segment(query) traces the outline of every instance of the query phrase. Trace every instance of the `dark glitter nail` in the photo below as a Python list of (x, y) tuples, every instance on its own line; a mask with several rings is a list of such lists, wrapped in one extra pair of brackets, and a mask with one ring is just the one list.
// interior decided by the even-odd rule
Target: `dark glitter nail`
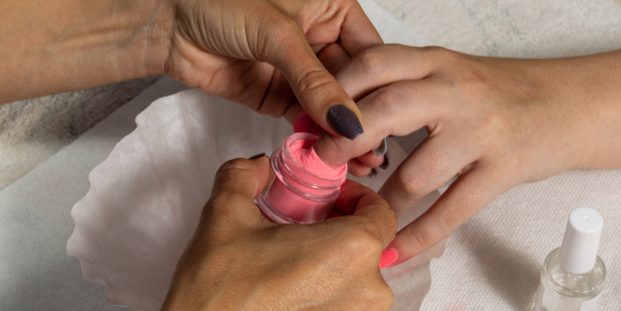
[(254, 160), (265, 156), (265, 153), (262, 153), (255, 155), (247, 159), (251, 160)]
[(347, 138), (352, 140), (364, 132), (361, 124), (355, 113), (342, 104), (337, 104), (339, 105), (335, 105), (328, 110), (326, 118), (330, 126), (337, 132), (343, 136)]
[(385, 169), (387, 169), (389, 167), (390, 163), (389, 156), (387, 152), (384, 156), (384, 160), (382, 164), (381, 163), (380, 168)]
[(373, 168), (369, 174), (368, 173), (367, 177), (372, 178), (376, 177), (378, 174), (378, 173), (377, 169)]

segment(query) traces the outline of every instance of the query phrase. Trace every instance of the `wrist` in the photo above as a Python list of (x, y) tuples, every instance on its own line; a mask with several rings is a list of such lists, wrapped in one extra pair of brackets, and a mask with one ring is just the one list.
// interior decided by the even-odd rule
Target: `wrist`
[(621, 106), (618, 101), (621, 96), (621, 90), (618, 86), (621, 81), (621, 72), (612, 68), (621, 68), (621, 52), (614, 52), (586, 56), (555, 60), (558, 73), (555, 91), (558, 95), (557, 108), (564, 110), (567, 117), (559, 127), (567, 130), (567, 134), (571, 139), (566, 143), (573, 147), (568, 151), (575, 154), (575, 164), (571, 169), (596, 169), (621, 167), (621, 160), (618, 156), (621, 152)]
[(170, 52), (172, 41), (172, 36), (174, 24), (174, 5), (168, 0), (146, 0), (153, 3), (153, 11), (146, 23), (144, 27), (147, 36), (144, 47), (137, 52), (142, 54), (137, 56), (137, 59), (142, 59), (144, 65), (142, 75), (161, 75), (166, 73), (166, 63)]
[[(118, 27), (113, 32), (112, 52), (108, 61), (114, 64), (115, 73), (113, 80), (118, 81), (147, 76), (164, 74), (164, 65), (170, 49), (172, 28), (174, 15), (172, 7), (169, 0), (130, 0), (128, 4), (115, 11), (114, 17), (103, 18), (98, 25), (92, 25), (90, 36), (98, 36), (97, 29), (102, 28), (113, 19), (118, 22)], [(84, 41), (94, 39), (86, 37)]]
[(168, 0), (92, 1), (86, 4), (76, 0), (52, 0), (35, 8), (27, 2), (18, 2), (5, 18), (5, 27), (0, 30), (0, 55), (4, 59), (0, 64), (0, 103), (20, 99), (85, 88), (150, 75), (163, 73), (163, 66), (170, 40), (166, 40), (172, 28), (172, 9), (168, 8)]

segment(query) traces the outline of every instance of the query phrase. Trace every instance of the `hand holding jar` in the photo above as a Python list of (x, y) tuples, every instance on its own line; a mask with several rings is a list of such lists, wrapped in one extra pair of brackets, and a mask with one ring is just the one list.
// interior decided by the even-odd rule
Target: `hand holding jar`
[(353, 216), (333, 217), (322, 223), (310, 225), (284, 225), (273, 223), (261, 214), (254, 201), (266, 186), (271, 175), (268, 158), (260, 157), (253, 160), (237, 159), (224, 164), (217, 174), (211, 198), (204, 208), (199, 226), (179, 264), (163, 310), (289, 310), (296, 309), (387, 310), (391, 304), (393, 294), (379, 272), (378, 264), (382, 250), (394, 237), (396, 222), (394, 213), (383, 199), (370, 189), (353, 182), (346, 182), (334, 207)]

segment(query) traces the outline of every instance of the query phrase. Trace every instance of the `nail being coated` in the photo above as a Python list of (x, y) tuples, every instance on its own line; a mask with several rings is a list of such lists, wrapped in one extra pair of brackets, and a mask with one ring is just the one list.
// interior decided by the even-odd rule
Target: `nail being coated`
[(340, 193), (341, 188), (345, 180), (347, 171), (347, 164), (337, 167), (333, 167), (323, 162), (316, 153), (313, 148), (314, 143), (318, 140), (319, 136), (308, 133), (295, 133), (286, 138), (283, 144), (275, 150), (271, 157), (271, 168), (274, 174), (274, 178), (272, 182), (257, 200), (257, 204), (263, 213), (274, 222), (281, 223), (297, 223), (304, 224), (320, 222), (325, 219)]

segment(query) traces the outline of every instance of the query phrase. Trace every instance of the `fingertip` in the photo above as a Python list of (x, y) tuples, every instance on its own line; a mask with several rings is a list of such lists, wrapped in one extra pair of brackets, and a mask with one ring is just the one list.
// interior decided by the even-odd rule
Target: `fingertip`
[(397, 249), (393, 247), (387, 247), (387, 248), (383, 250), (380, 257), (379, 268), (383, 269), (392, 267), (393, 266), (398, 262), (399, 258), (399, 253)]
[(317, 134), (320, 134), (322, 131), (321, 127), (307, 114), (303, 112), (296, 119), (293, 124), (293, 131), (296, 133), (301, 132)]
[(351, 155), (352, 148), (348, 148), (353, 144), (353, 142), (345, 138), (333, 136), (327, 133), (322, 133), (318, 141), (314, 145), (313, 147), (318, 155), (324, 162), (336, 167), (346, 163), (354, 157)]

